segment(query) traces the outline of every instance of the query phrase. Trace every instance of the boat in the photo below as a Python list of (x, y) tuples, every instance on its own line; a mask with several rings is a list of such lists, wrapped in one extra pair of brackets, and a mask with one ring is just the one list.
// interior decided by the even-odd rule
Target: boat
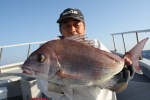
[[(18, 62), (16, 63), (15, 63), (0, 65), (0, 100), (31, 100), (31, 98), (46, 98), (46, 96), (37, 88), (36, 79), (34, 78), (28, 77), (23, 75), (22, 72), (21, 67), (23, 63), (24, 62)], [(139, 62), (140, 66), (142, 70), (143, 74), (141, 75), (135, 73), (135, 74), (133, 79), (129, 81), (127, 88), (125, 90), (118, 93), (116, 93), (117, 99), (118, 100), (150, 100), (150, 60), (141, 57), (140, 55)], [(137, 43), (139, 42), (138, 35), (138, 33), (149, 32), (150, 32), (150, 29), (146, 29), (148, 30), (141, 30), (133, 31), (118, 33), (111, 34), (113, 39), (114, 45), (114, 50), (110, 50), (111, 52), (116, 54), (120, 56), (121, 57), (124, 55), (118, 51), (117, 52), (115, 41), (114, 35), (122, 35), (123, 45), (124, 43), (124, 49), (126, 53), (126, 46), (124, 36), (125, 34), (129, 34), (133, 33), (136, 34)], [(0, 46), (0, 60), (1, 60), (3, 56), (3, 50), (4, 52), (5, 48), (9, 48), (19, 46), (24, 46), (24, 45), (28, 46), (27, 54), (27, 58), (28, 57), (30, 53), (30, 49), (31, 45), (35, 44), (39, 44), (39, 46), (47, 41), (43, 41), (41, 42), (37, 42), (20, 44), (3, 46)]]

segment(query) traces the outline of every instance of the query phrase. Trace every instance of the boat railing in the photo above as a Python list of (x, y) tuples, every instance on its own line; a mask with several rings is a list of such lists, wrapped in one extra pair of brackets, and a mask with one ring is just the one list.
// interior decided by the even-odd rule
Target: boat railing
[(20, 69), (20, 65), (24, 64), (22, 63), (24, 62), (17, 62), (19, 63), (8, 64), (1, 66), (0, 67), (0, 73), (2, 73), (15, 70)]
[[(132, 33), (136, 35), (137, 44), (139, 41), (138, 33), (143, 33), (150, 32), (150, 29), (145, 29), (147, 30), (143, 30), (131, 31), (126, 32), (116, 33), (110, 34), (112, 35), (114, 47), (114, 51), (117, 51), (116, 46), (115, 40), (114, 36), (117, 35), (122, 35), (122, 37), (124, 48), (125, 53), (127, 51), (126, 48), (125, 40), (124, 35), (127, 34), (131, 34)], [(139, 60), (143, 59), (142, 58), (142, 56), (140, 56)]]
[(42, 44), (48, 41), (42, 41), (40, 42), (33, 42), (20, 44), (10, 45), (4, 46), (0, 46), (0, 61), (1, 63), (2, 55), (2, 54), (5, 48), (9, 48), (13, 47), (22, 46), (28, 45), (27, 54), (27, 58), (29, 56), (30, 52), (31, 45), (36, 44)]

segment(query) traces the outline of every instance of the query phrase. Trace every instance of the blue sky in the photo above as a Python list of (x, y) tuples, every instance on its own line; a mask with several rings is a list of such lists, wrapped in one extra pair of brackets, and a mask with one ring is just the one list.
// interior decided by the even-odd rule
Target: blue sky
[[(60, 35), (59, 31), (59, 27), (56, 22), (60, 14), (64, 9), (69, 8), (77, 8), (81, 10), (85, 18), (86, 28), (86, 34), (89, 39), (97, 39), (101, 41), (108, 49), (113, 50), (113, 43), (112, 36), (109, 34), (130, 31), (139, 30), (150, 29), (150, 0), (0, 0), (0, 38), (1, 36), (0, 42), (0, 46), (8, 45), (25, 43), (32, 42), (45, 41), (54, 39), (56, 36)], [(125, 37), (126, 44), (127, 46), (127, 50), (131, 49), (136, 43), (135, 34), (126, 34)], [(116, 45), (118, 50), (123, 50), (123, 45), (121, 35), (115, 37), (117, 43)], [(144, 39), (142, 38), (150, 37), (150, 33), (140, 33), (139, 36), (139, 40)], [(144, 49), (149, 50), (150, 48), (150, 41), (149, 39), (144, 48)], [(13, 49), (15, 50), (10, 50), (10, 55), (4, 55), (8, 57), (13, 53), (17, 52), (18, 57), (19, 55), (17, 49)], [(23, 51), (23, 47), (19, 52)], [(5, 52), (8, 50), (4, 51)], [(11, 56), (12, 57), (15, 55)]]

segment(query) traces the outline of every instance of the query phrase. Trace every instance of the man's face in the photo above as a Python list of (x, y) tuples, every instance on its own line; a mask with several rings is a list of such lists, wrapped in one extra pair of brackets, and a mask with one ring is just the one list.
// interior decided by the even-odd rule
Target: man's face
[(82, 21), (76, 19), (70, 18), (64, 20), (59, 24), (61, 24), (60, 31), (64, 38), (67, 37), (68, 37), (72, 36), (76, 34), (83, 35), (85, 34), (85, 26)]

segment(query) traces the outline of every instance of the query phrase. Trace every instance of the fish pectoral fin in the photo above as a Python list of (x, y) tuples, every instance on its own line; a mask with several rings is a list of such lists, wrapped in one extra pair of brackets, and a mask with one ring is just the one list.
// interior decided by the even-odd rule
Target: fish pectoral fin
[(73, 97), (74, 94), (72, 89), (69, 87), (62, 85), (60, 85), (61, 88), (64, 93), (70, 100), (74, 100)]
[(108, 80), (102, 83), (103, 82), (98, 82), (98, 84), (96, 84), (96, 86), (102, 89), (111, 89), (115, 84), (116, 86), (116, 84), (120, 78), (120, 76), (119, 75), (115, 75), (115, 76)]

